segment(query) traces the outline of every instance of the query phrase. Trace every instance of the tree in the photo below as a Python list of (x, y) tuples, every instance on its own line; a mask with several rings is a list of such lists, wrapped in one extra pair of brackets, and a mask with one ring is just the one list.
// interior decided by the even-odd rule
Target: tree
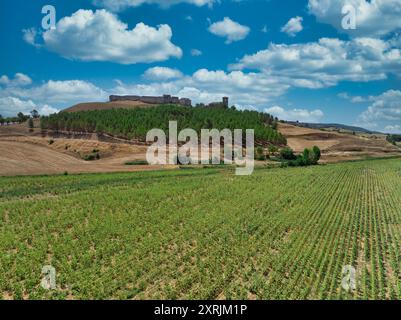
[(36, 119), (40, 117), (39, 112), (35, 109), (30, 112), (30, 113), (33, 118)]
[(310, 149), (305, 148), (302, 155), (303, 161), (304, 164), (306, 165), (310, 165), (312, 162), (312, 154)]
[(296, 158), (296, 157), (292, 149), (288, 147), (284, 147), (286, 148), (281, 149), (280, 154), (281, 158), (285, 160), (295, 160)]
[(318, 146), (314, 146), (312, 149), (312, 156), (313, 164), (318, 164), (319, 161), (321, 157), (321, 151), (319, 147)]
[(259, 161), (265, 161), (266, 159), (266, 155), (264, 153), (264, 149), (260, 146), (256, 148), (255, 153), (255, 159)]
[(34, 123), (32, 118), (29, 118), (28, 122), (28, 126), (32, 131), (34, 128)]
[(26, 115), (25, 115), (21, 112), (20, 111), (17, 115), (18, 119), (19, 122), (23, 122), (26, 121), (27, 117)]

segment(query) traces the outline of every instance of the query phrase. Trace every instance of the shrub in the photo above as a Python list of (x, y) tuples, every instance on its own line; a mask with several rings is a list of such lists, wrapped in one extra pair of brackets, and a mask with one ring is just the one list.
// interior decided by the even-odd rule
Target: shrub
[(268, 149), (269, 153), (270, 154), (274, 154), (278, 152), (278, 148), (275, 146), (274, 145), (270, 145)]
[(88, 154), (90, 155), (85, 155), (83, 156), (83, 160), (87, 161), (91, 161), (95, 160), (95, 155), (93, 154)]
[(296, 158), (296, 157), (292, 149), (288, 147), (284, 147), (286, 148), (281, 149), (280, 154), (281, 158), (285, 160), (295, 160)]
[(320, 149), (316, 146), (315, 146), (311, 149), (305, 149), (302, 154), (298, 156), (293, 160), (288, 161), (288, 166), (295, 167), (300, 166), (304, 166), (317, 165), (319, 160), (320, 160), (321, 154), (321, 153)]
[(255, 160), (261, 161), (265, 161), (267, 159), (265, 154), (263, 153), (265, 152), (263, 148), (259, 146), (259, 147), (256, 148), (255, 153)]
[(90, 161), (99, 160), (100, 158), (100, 154), (98, 153), (91, 153), (93, 154), (84, 155), (82, 159), (86, 161)]

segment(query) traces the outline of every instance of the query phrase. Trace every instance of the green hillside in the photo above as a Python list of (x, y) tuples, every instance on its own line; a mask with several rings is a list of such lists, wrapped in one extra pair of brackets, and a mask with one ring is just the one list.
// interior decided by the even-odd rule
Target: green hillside
[(195, 129), (199, 134), (201, 129), (211, 129), (213, 128), (221, 130), (226, 128), (231, 129), (255, 129), (255, 140), (262, 140), (273, 144), (286, 145), (286, 139), (276, 130), (277, 122), (271, 115), (254, 111), (240, 111), (233, 108), (229, 109), (217, 108), (200, 108), (186, 107), (171, 105), (162, 105), (150, 108), (98, 110), (77, 112), (73, 113), (63, 112), (45, 117), (41, 117), (41, 125), (42, 129), (68, 131), (91, 132), (105, 133), (115, 136), (131, 139), (135, 138), (144, 140), (148, 131), (154, 128), (159, 128), (168, 132), (168, 127), (169, 121), (178, 121), (178, 131), (187, 128)]

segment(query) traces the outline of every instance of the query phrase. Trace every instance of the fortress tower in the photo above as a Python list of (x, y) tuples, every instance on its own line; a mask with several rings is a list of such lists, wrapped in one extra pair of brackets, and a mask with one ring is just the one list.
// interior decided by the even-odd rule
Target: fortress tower
[(227, 97), (223, 97), (223, 103), (224, 107), (228, 108), (229, 104), (229, 98)]

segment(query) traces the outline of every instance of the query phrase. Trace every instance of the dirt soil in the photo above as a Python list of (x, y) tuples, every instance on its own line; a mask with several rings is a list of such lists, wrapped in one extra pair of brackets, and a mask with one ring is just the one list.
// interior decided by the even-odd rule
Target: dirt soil
[[(35, 129), (34, 133), (30, 132), (26, 125), (22, 125), (4, 126), (0, 126), (0, 176), (27, 175), (49, 174), (76, 173), (109, 172), (124, 172), (165, 169), (171, 169), (177, 167), (175, 166), (125, 165), (126, 162), (142, 160), (146, 160), (146, 146), (118, 143), (111, 143), (85, 139), (58, 139), (47, 137), (43, 138), (32, 135), (40, 129)], [(82, 158), (86, 155), (94, 153), (94, 151), (100, 155), (100, 159), (93, 161), (84, 161)]]
[(322, 150), (322, 162), (334, 162), (360, 159), (368, 157), (381, 157), (397, 155), (401, 155), (401, 149), (389, 143), (383, 137), (363, 137), (356, 135), (299, 127), (288, 124), (280, 123), (279, 130), (287, 139), (288, 144), (296, 153), (300, 153), (306, 148), (310, 148), (316, 145)]

